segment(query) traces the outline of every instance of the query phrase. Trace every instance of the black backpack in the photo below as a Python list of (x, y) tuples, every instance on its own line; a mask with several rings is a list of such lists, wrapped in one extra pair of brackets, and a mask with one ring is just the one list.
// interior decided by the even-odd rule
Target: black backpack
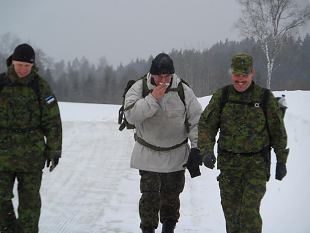
[[(152, 91), (148, 89), (147, 84), (147, 79), (145, 74), (143, 77), (137, 80), (130, 80), (128, 81), (123, 93), (122, 98), (123, 98), (121, 107), (119, 110), (118, 122), (119, 126), (119, 130), (121, 131), (125, 128), (129, 129), (133, 129), (136, 127), (135, 126), (131, 124), (126, 120), (124, 112), (129, 109), (133, 107), (134, 103), (126, 108), (124, 108), (125, 96), (127, 92), (135, 82), (142, 79), (142, 97), (144, 98)], [(177, 88), (169, 88), (168, 91), (177, 91), (180, 98), (185, 107), (186, 105), (185, 100), (185, 96), (184, 92), (183, 83), (188, 86), (190, 85), (185, 81), (181, 79), (181, 82), (179, 83)], [(187, 117), (186, 116), (185, 123), (185, 124), (187, 132), (189, 132), (189, 125)]]

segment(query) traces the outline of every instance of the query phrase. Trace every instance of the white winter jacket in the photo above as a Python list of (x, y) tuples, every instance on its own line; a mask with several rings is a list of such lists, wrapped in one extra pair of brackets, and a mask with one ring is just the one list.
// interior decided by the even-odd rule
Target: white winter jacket
[[(135, 125), (137, 136), (141, 138), (149, 144), (159, 147), (170, 147), (181, 143), (188, 137), (192, 148), (197, 147), (198, 131), (198, 122), (202, 112), (202, 108), (193, 91), (187, 85), (183, 84), (186, 107), (183, 103), (179, 96), (177, 91), (173, 91), (167, 92), (159, 102), (153, 97), (151, 93), (144, 98), (142, 96), (143, 83), (141, 79), (134, 84), (126, 94), (124, 108), (134, 104), (133, 107), (124, 112), (128, 122)], [(131, 167), (142, 170), (165, 173), (177, 171), (184, 169), (183, 165), (187, 162), (189, 151), (189, 145), (185, 144), (175, 149), (167, 151), (159, 151), (153, 150), (141, 144), (136, 141), (132, 152), (131, 163)], [(174, 74), (172, 78), (171, 88), (176, 88), (181, 80)], [(147, 73), (147, 87), (151, 90), (155, 87), (151, 82), (151, 75)], [(185, 123), (186, 113), (190, 127), (189, 134), (186, 130)]]

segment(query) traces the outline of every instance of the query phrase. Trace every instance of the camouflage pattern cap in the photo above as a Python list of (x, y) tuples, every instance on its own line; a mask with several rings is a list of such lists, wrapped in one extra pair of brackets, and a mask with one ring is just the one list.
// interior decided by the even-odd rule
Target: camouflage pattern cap
[(232, 57), (231, 65), (232, 71), (233, 74), (238, 75), (244, 74), (248, 74), (252, 72), (253, 65), (253, 61), (252, 56), (246, 53), (238, 53)]

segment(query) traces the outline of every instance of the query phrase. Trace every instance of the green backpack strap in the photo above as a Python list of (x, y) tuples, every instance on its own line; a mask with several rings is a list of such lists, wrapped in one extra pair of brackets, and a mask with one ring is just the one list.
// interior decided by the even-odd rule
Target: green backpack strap
[(228, 85), (222, 88), (222, 93), (220, 101), (220, 116), (222, 113), (222, 111), (224, 107), (228, 101), (229, 97), (229, 93), (228, 88), (229, 90), (230, 85)]
[[(270, 91), (270, 90), (266, 88), (262, 88), (263, 94), (262, 92), (261, 103), (261, 107), (264, 113), (266, 124), (265, 122), (266, 128), (269, 136), (270, 138), (270, 131), (268, 126), (267, 109), (267, 103), (269, 99)], [(264, 151), (263, 156), (264, 159), (266, 164), (267, 177), (267, 181), (269, 181), (271, 173), (270, 174), (271, 164), (271, 146), (269, 145), (262, 151)]]
[(185, 95), (184, 90), (183, 83), (187, 85), (188, 87), (188, 84), (183, 80), (182, 79), (180, 83), (179, 83), (177, 88), (178, 94), (180, 98), (184, 105), (185, 106), (186, 106), (185, 99)]
[(147, 84), (147, 77), (145, 74), (142, 78), (142, 97), (144, 98), (151, 92), (148, 87)]
[(184, 84), (188, 86), (190, 85), (184, 80), (182, 78), (181, 80), (178, 84), (177, 88), (172, 88), (167, 91), (177, 91), (180, 99), (184, 105), (185, 106), (185, 110), (186, 114), (184, 125), (185, 124), (186, 131), (189, 133), (190, 129), (190, 125), (188, 121), (186, 105), (185, 98), (184, 86), (182, 85)]
[(40, 117), (42, 120), (43, 108), (41, 94), (41, 92), (39, 84), (39, 79), (36, 75), (28, 84), (28, 87), (32, 89), (35, 92), (38, 104), (39, 104), (40, 113)]
[(190, 125), (188, 121), (187, 112), (185, 99), (185, 95), (184, 90), (183, 83), (188, 86), (190, 85), (185, 81), (181, 79), (181, 81), (178, 85), (178, 94), (185, 107), (186, 113), (185, 120), (184, 125), (185, 123), (186, 132), (189, 133), (190, 131)]
[(180, 81), (177, 87), (178, 88), (170, 88), (166, 91), (168, 92), (170, 91), (174, 91), (178, 92), (178, 94), (181, 100), (185, 107), (186, 105), (185, 100), (185, 96), (183, 84), (187, 85), (188, 86), (190, 85), (185, 81), (182, 79), (181, 78), (181, 83)]
[(261, 102), (261, 106), (263, 110), (266, 120), (267, 118), (267, 103), (269, 98), (270, 92), (270, 90), (266, 88), (262, 88), (263, 93), (262, 95)]

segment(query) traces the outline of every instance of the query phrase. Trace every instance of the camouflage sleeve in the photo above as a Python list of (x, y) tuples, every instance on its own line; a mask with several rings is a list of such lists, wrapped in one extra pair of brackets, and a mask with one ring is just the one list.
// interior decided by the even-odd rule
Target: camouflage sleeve
[(285, 127), (281, 110), (278, 102), (275, 98), (273, 94), (270, 91), (269, 97), (267, 103), (266, 115), (267, 119), (268, 127), (270, 138), (270, 144), (272, 148), (273, 148), (277, 158), (277, 162), (280, 162), (286, 164), (287, 159), (289, 151), (287, 147), (287, 135)]
[(201, 115), (198, 126), (198, 147), (203, 153), (206, 151), (212, 151), (214, 150), (215, 140), (219, 127), (220, 119), (220, 104), (222, 92), (222, 90), (217, 90), (213, 95), (209, 103)]
[(58, 103), (56, 97), (49, 86), (45, 81), (41, 79), (40, 82), (41, 99), (42, 111), (41, 126), (44, 134), (46, 138), (46, 150), (45, 154), (48, 159), (57, 158), (61, 157), (62, 143), (62, 127), (59, 109)]

